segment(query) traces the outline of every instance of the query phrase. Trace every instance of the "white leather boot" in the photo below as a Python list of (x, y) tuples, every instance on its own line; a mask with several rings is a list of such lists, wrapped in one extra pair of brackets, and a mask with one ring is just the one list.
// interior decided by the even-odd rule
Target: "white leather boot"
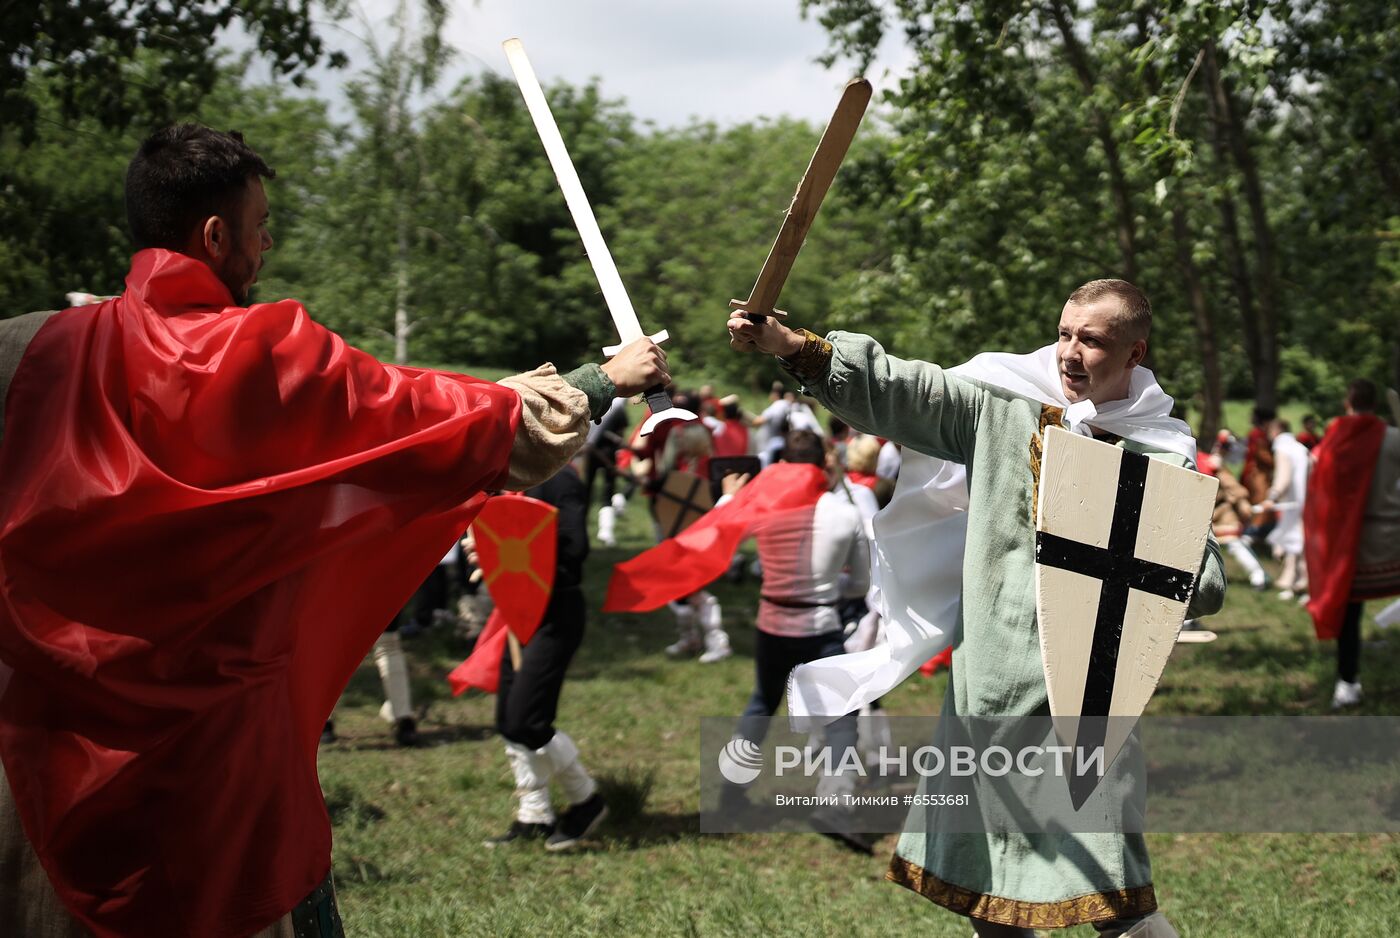
[(673, 657), (689, 656), (700, 650), (701, 642), (694, 609), (687, 602), (670, 602), (669, 606), (676, 618), (679, 636), (677, 641), (664, 649), (667, 655)]
[(718, 599), (707, 592), (701, 594), (697, 616), (703, 636), (704, 650), (699, 659), (700, 663), (713, 663), (724, 659), (732, 655), (728, 636), (722, 626), (722, 610)]
[(598, 512), (597, 535), (600, 544), (611, 547), (616, 545), (616, 517), (615, 510), (610, 506), (602, 506)]
[(380, 710), (380, 716), (387, 722), (396, 724), (401, 720), (413, 717), (409, 682), (406, 661), (398, 632), (384, 632), (376, 641), (373, 648), (374, 660), (381, 679), (386, 699)]
[(553, 774), (553, 761), (543, 750), (533, 751), (520, 744), (506, 742), (505, 747), (514, 777), (518, 802), (517, 820), (526, 824), (553, 825), (555, 817), (549, 793), (549, 784)]
[(557, 729), (555, 735), (538, 753), (544, 755), (550, 760), (554, 779), (559, 785), (571, 805), (583, 802), (590, 798), (597, 790), (597, 784), (580, 762), (578, 747), (567, 734)]

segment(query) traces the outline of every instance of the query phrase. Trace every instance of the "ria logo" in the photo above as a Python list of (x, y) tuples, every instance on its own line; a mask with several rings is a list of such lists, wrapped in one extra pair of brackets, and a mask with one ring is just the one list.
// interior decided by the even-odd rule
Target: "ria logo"
[(754, 781), (761, 772), (763, 762), (761, 750), (754, 742), (741, 738), (734, 738), (722, 750), (718, 759), (718, 764), (721, 775), (729, 782), (739, 785), (747, 785)]

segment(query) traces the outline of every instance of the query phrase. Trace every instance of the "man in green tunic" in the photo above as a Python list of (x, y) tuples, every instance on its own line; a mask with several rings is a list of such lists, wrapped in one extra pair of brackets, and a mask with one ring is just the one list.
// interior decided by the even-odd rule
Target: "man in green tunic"
[[(1034, 509), (1043, 427), (1065, 423), (1067, 414), (1086, 414), (1081, 431), (1173, 464), (1190, 466), (1194, 446), (1166, 418), (1170, 402), (1141, 363), (1146, 352), (1151, 312), (1146, 296), (1126, 281), (1100, 279), (1075, 290), (1059, 316), (1057, 345), (1017, 360), (1044, 362), (1047, 378), (1031, 391), (1023, 384), (962, 377), (930, 363), (895, 359), (870, 337), (835, 331), (823, 338), (805, 330), (792, 330), (770, 317), (757, 324), (736, 313), (728, 323), (733, 348), (773, 353), (810, 394), (855, 429), (893, 439), (909, 451), (963, 465), (967, 479), (967, 526), (960, 610), (953, 633), (954, 652), (944, 714), (967, 716), (1043, 716), (1049, 712), (1036, 623)], [(1175, 938), (1176, 932), (1157, 909), (1145, 841), (1141, 834), (1001, 833), (971, 834), (941, 832), (912, 815), (893, 858), (889, 878), (970, 919), (979, 936), (1031, 936), (1031, 930), (1093, 923), (1102, 935), (1138, 938)], [(1223, 603), (1226, 579), (1214, 539), (1207, 544), (1188, 617), (1215, 613)], [(1102, 427), (1151, 399), (1150, 431), (1111, 435)], [(1182, 438), (1164, 446), (1168, 433)]]

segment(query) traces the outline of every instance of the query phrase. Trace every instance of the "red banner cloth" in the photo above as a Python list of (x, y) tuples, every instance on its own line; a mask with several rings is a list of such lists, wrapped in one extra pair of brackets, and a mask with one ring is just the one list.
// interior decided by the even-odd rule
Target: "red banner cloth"
[(645, 612), (695, 592), (722, 575), (752, 525), (781, 512), (811, 508), (831, 484), (821, 467), (808, 464), (778, 463), (762, 471), (725, 504), (713, 509), (677, 536), (666, 540), (614, 568), (603, 612)]
[(1312, 453), (1313, 463), (1304, 510), (1305, 555), (1311, 594), (1307, 605), (1318, 639), (1334, 639), (1339, 635), (1356, 568), (1358, 547), (1369, 490), (1385, 432), (1385, 423), (1373, 414), (1359, 414), (1337, 418)]
[(26, 832), (64, 904), (99, 938), (139, 935), (243, 936), (267, 927), (307, 895), (329, 870), (331, 829), (316, 773), (317, 739), (340, 693), (377, 637), (472, 519), (486, 489), (503, 484), (520, 409), (516, 392), (475, 378), (381, 364), (316, 323), (292, 300), (240, 309), (206, 265), (177, 253), (148, 249), (135, 255), (121, 298), (52, 316), (27, 349), (10, 388), (0, 468), (0, 657), (13, 671), (0, 699), (0, 751)]
[(505, 621), (498, 607), (492, 611), (470, 655), (448, 674), (453, 696), (459, 696), (469, 689), (475, 688), (494, 695), (498, 689), (501, 663), (508, 638), (508, 632)]

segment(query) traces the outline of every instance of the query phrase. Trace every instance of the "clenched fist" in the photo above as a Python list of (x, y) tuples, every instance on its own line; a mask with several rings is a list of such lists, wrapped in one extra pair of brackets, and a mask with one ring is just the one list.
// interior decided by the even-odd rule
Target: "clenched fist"
[(731, 348), (741, 351), (758, 351), (783, 357), (794, 355), (802, 349), (804, 340), (798, 333), (786, 327), (774, 317), (765, 316), (760, 323), (754, 323), (741, 312), (732, 312), (727, 324)]
[(666, 368), (666, 356), (664, 351), (648, 338), (641, 338), (620, 349), (617, 355), (600, 366), (616, 387), (616, 396), (629, 397), (657, 385), (667, 385), (670, 381), (670, 376)]

